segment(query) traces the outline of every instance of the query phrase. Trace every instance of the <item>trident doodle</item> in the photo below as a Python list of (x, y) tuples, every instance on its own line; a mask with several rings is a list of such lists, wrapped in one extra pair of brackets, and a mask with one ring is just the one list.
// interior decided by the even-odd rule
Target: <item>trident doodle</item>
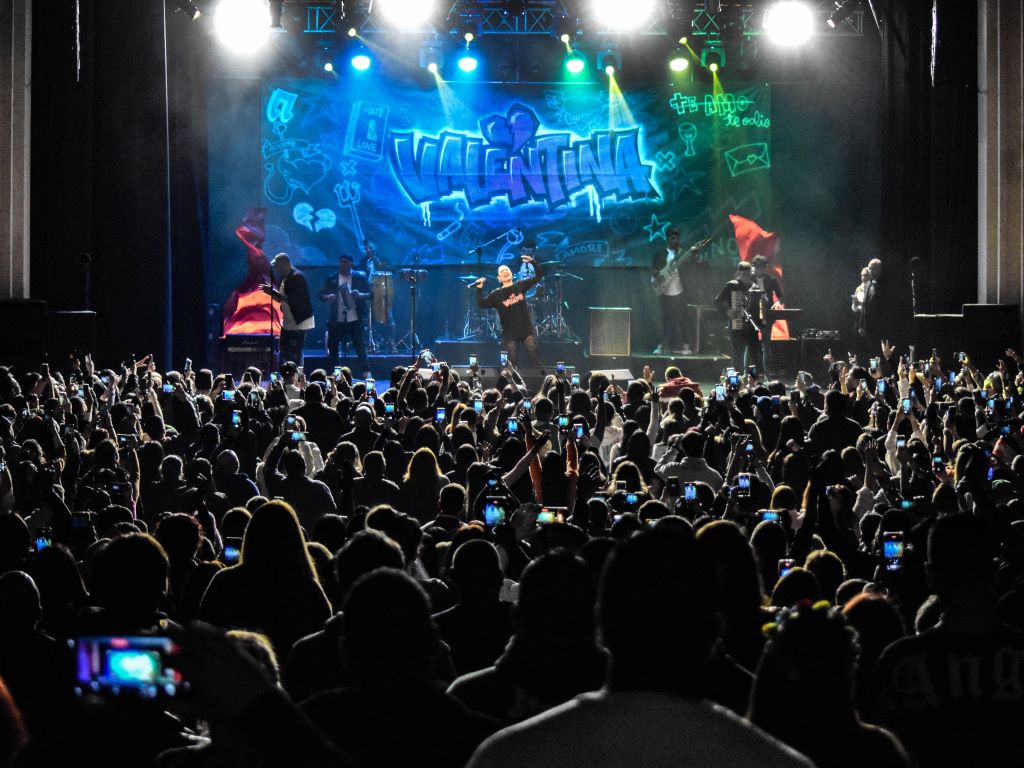
[(346, 209), (350, 211), (353, 223), (353, 229), (358, 243), (362, 243), (365, 238), (364, 235), (356, 204), (361, 200), (361, 196), (360, 185), (356, 182), (346, 181), (335, 185), (333, 189), (339, 204), (339, 208)]
[(678, 131), (679, 135), (685, 146), (684, 156), (691, 157), (695, 156), (694, 142), (698, 134), (697, 127), (692, 123), (686, 122), (679, 125)]

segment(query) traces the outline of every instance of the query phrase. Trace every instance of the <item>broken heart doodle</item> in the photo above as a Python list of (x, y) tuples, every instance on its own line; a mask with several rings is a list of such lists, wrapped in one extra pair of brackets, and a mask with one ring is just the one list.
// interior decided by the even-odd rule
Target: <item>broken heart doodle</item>
[(323, 230), (332, 228), (336, 225), (337, 219), (336, 215), (333, 210), (326, 208), (319, 209), (314, 212), (313, 206), (308, 203), (303, 202), (296, 205), (293, 210), (293, 218), (297, 223), (311, 231), (319, 232)]

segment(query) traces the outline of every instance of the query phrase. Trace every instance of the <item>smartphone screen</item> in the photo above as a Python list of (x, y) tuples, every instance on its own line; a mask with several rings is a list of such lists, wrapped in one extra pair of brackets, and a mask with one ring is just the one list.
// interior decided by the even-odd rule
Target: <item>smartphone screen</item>
[(512, 434), (516, 434), (518, 431), (518, 422), (514, 419), (508, 419), (506, 427), (508, 433)]
[(395, 403), (385, 403), (384, 410), (385, 414), (393, 414), (395, 410)]
[(474, 409), (477, 413), (481, 413), (483, 411), (484, 403), (482, 399), (474, 399)]
[(725, 398), (726, 392), (725, 385), (721, 384), (717, 384), (715, 388), (715, 392), (717, 399), (721, 400)]
[(567, 511), (567, 507), (552, 507), (544, 506), (538, 514), (537, 519), (537, 524), (564, 523), (565, 517)]
[(689, 502), (696, 501), (697, 497), (697, 493), (696, 484), (688, 482), (684, 484), (684, 500)]
[(171, 638), (158, 636), (82, 636), (75, 639), (74, 648), (76, 677), (74, 691), (78, 697), (98, 693), (108, 696), (147, 699), (174, 697), (190, 688), (176, 661), (181, 649)]
[(469, 355), (469, 363), (468, 363), (470, 367), (473, 367), (477, 365), (477, 356), (475, 355)]
[(440, 424), (444, 422), (446, 417), (446, 409), (443, 407), (437, 407), (435, 413), (435, 422)]
[(556, 372), (559, 373), (563, 373), (564, 375), (565, 369), (565, 363), (563, 362), (557, 362), (556, 365)]
[(574, 427), (575, 433), (575, 440), (582, 440), (584, 437), (584, 425), (580, 424), (576, 424)]
[(780, 578), (781, 578), (788, 574), (796, 564), (795, 559), (786, 558), (778, 560), (778, 573)]
[(242, 422), (241, 415), (240, 411), (233, 411), (231, 415), (231, 424), (236, 427), (240, 427)]
[(778, 511), (770, 510), (761, 510), (760, 516), (762, 521), (766, 521), (779, 522), (780, 516)]
[(750, 473), (739, 473), (737, 480), (737, 495), (742, 498), (750, 497), (751, 477)]
[(508, 361), (508, 352), (503, 350), (500, 353), (499, 357), (500, 361), (500, 365), (503, 366), (507, 365)]
[(887, 532), (883, 534), (883, 559), (885, 566), (885, 570), (890, 572), (899, 571), (902, 567), (902, 559), (904, 551), (904, 544), (902, 532)]
[(531, 411), (533, 405), (531, 400), (524, 398), (521, 402), (521, 406), (522, 410), (527, 411)]
[(501, 498), (490, 498), (485, 500), (484, 515), (485, 523), (490, 526), (495, 526), (505, 521), (506, 517), (505, 500)]
[(580, 377), (578, 373), (572, 373), (570, 379), (572, 387), (580, 387)]
[(905, 414), (909, 414), (911, 409), (911, 402), (910, 398), (904, 398), (902, 401), (902, 409)]

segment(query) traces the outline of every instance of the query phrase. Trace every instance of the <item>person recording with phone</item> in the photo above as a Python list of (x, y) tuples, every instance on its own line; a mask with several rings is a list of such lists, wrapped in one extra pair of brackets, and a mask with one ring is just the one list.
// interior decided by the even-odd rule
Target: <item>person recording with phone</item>
[(531, 365), (540, 367), (537, 334), (532, 315), (525, 294), (543, 279), (542, 265), (527, 251), (521, 255), (522, 262), (534, 266), (535, 276), (516, 282), (512, 270), (506, 265), (500, 266), (497, 272), (498, 288), (484, 296), (483, 289), (487, 278), (481, 277), (475, 282), (477, 307), (497, 309), (502, 331), (502, 342), (508, 352), (509, 363), (514, 367), (518, 365), (520, 344), (525, 348)]

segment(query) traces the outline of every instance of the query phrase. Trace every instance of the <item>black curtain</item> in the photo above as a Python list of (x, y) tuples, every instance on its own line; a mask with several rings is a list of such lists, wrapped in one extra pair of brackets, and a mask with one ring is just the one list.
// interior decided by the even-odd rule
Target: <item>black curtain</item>
[[(179, 367), (187, 350), (195, 358), (203, 340), (202, 278), (205, 184), (204, 77), (192, 74), (202, 58), (176, 36), (189, 20), (168, 10), (166, 47), (163, 2), (114, 3), (103, 0), (52, 0), (47, 4), (45, 23), (34, 24), (33, 51), (32, 220), (32, 295), (47, 300), (51, 309), (94, 309), (97, 313), (97, 351), (100, 363), (114, 364), (130, 355), (157, 354), (160, 368)], [(92, 255), (89, 268), (79, 264), (86, 253)], [(86, 268), (91, 292), (86, 307)]]
[(885, 102), (882, 138), (882, 210), (883, 270), (894, 276), (909, 307), (910, 259), (920, 259), (916, 283), (918, 312), (957, 312), (963, 303), (975, 301), (977, 268), (977, 201), (976, 4), (948, 0), (875, 0), (874, 7), (881, 18), (885, 67), (884, 82)]

